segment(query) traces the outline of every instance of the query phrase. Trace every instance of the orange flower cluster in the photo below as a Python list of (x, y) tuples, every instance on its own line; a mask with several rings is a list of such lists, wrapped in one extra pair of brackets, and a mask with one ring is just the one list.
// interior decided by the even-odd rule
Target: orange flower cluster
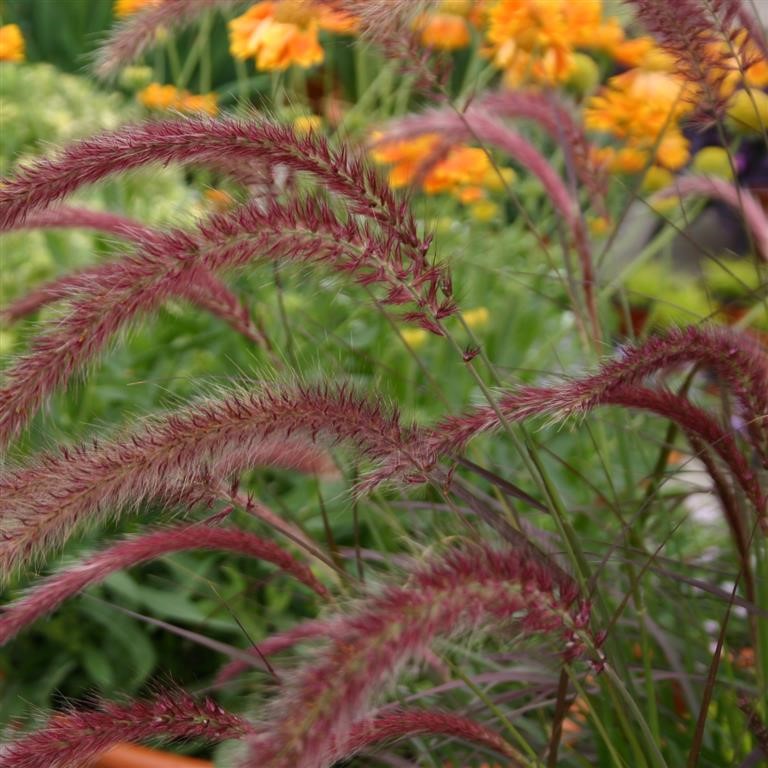
[(389, 178), (390, 185), (396, 188), (408, 185), (417, 185), (429, 195), (448, 193), (467, 206), (470, 217), (478, 221), (486, 222), (498, 219), (502, 209), (489, 193), (501, 191), (517, 177), (510, 167), (496, 168), (484, 149), (462, 145), (450, 146), (437, 134), (426, 133), (410, 139), (386, 141), (380, 134), (372, 136), (376, 147), (370, 152), (375, 162), (390, 165)]
[(115, 0), (113, 8), (114, 15), (119, 18), (127, 16), (142, 10), (147, 7), (157, 3), (159, 0)]
[(598, 156), (613, 172), (636, 173), (653, 163), (661, 169), (676, 171), (686, 165), (690, 158), (688, 142), (683, 135), (680, 122), (702, 103), (717, 99), (728, 105), (728, 114), (741, 114), (740, 105), (749, 100), (748, 116), (739, 122), (742, 127), (754, 127), (756, 110), (752, 98), (746, 98), (744, 88), (754, 88), (757, 94), (762, 95), (761, 89), (768, 86), (768, 64), (743, 29), (730, 39), (711, 43), (711, 64), (705, 74), (705, 82), (693, 82), (685, 77), (672, 57), (658, 47), (652, 38), (622, 39), (608, 50), (619, 63), (632, 68), (626, 72), (610, 79), (604, 87), (589, 100), (585, 113), (585, 122), (588, 128), (606, 133), (620, 140), (623, 147), (607, 147), (599, 151)]
[[(484, 199), (488, 189), (499, 189), (503, 183), (485, 151), (479, 148), (460, 145), (442, 148), (442, 138), (438, 134), (427, 133), (412, 139), (379, 143), (371, 153), (376, 163), (391, 165), (388, 178), (391, 186), (395, 188), (418, 183), (427, 194), (451, 193), (463, 203), (475, 203)], [(509, 174), (512, 169), (502, 169)]]
[(471, 38), (470, 33), (469, 17), (474, 8), (472, 0), (442, 0), (435, 11), (423, 14), (416, 19), (415, 28), (419, 31), (422, 44), (430, 48), (441, 50), (456, 50), (466, 47), (469, 43)]
[(175, 110), (180, 112), (191, 113), (203, 112), (213, 116), (218, 113), (217, 100), (217, 95), (214, 93), (195, 95), (187, 91), (178, 89), (172, 85), (164, 85), (157, 83), (152, 83), (137, 94), (138, 101), (149, 109), (160, 110)]
[(230, 52), (237, 59), (255, 58), (257, 69), (272, 71), (284, 70), (293, 64), (306, 69), (324, 61), (324, 52), (319, 40), (319, 30), (343, 33), (353, 32), (357, 24), (353, 18), (308, 0), (268, 0), (255, 4), (242, 15), (229, 22), (230, 42)]
[(629, 173), (639, 172), (648, 165), (655, 147), (654, 161), (664, 168), (676, 170), (685, 165), (689, 158), (689, 147), (678, 122), (692, 108), (685, 96), (686, 84), (676, 75), (636, 68), (612, 78), (589, 102), (584, 116), (587, 128), (607, 133), (621, 140), (623, 146), (619, 148), (608, 147), (600, 150), (600, 158), (614, 171)]
[(24, 60), (25, 49), (24, 40), (19, 26), (15, 24), (9, 24), (4, 26), (0, 26), (0, 61), (6, 61), (19, 62)]
[(576, 69), (575, 52), (580, 48), (609, 50), (623, 40), (624, 33), (616, 18), (602, 19), (602, 0), (498, 0), (488, 10), (487, 53), (498, 67), (504, 70), (505, 82), (512, 87), (531, 82), (554, 85), (566, 82)]

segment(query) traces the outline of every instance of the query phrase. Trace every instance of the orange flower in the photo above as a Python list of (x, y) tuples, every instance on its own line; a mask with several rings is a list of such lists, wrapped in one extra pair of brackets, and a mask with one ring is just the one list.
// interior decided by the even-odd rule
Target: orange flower
[(268, 0), (254, 5), (242, 15), (229, 22), (230, 42), (230, 52), (236, 58), (244, 60), (255, 56), (257, 68), (264, 70), (284, 70), (294, 64), (303, 68), (308, 68), (324, 61), (324, 52), (319, 42), (318, 29), (344, 33), (348, 33), (356, 29), (356, 20), (352, 17), (315, 4), (310, 0)]
[(483, 149), (471, 147), (458, 146), (451, 148), (444, 160), (436, 164), (425, 177), (423, 187), (428, 194), (432, 194), (459, 189), (464, 186), (473, 186), (483, 183), (493, 169), (487, 154)]
[(643, 168), (656, 144), (655, 160), (659, 165), (675, 170), (685, 165), (689, 157), (688, 142), (682, 134), (678, 124), (680, 118), (690, 111), (691, 106), (684, 98), (684, 86), (680, 78), (664, 73), (634, 69), (610, 79), (605, 87), (590, 99), (585, 114), (585, 124), (591, 129), (608, 133), (623, 141), (624, 145), (617, 153), (607, 152), (604, 157), (614, 171), (635, 172)]
[(564, 81), (570, 72), (572, 51), (564, 10), (565, 3), (560, 0), (502, 0), (490, 9), (487, 37), (495, 64), (506, 71), (506, 80), (512, 84), (531, 79), (552, 84)]
[(491, 55), (496, 65), (505, 70), (505, 79), (508, 84), (516, 86), (527, 81), (539, 82), (554, 85), (565, 82), (573, 72), (575, 48), (609, 49), (623, 39), (623, 31), (617, 19), (602, 21), (602, 0), (499, 0), (488, 12), (489, 25), (487, 34), (488, 44), (487, 52)]
[(210, 188), (203, 191), (203, 196), (206, 201), (212, 208), (218, 212), (222, 212), (231, 209), (235, 204), (235, 200), (227, 191), (216, 188)]
[(218, 111), (216, 93), (195, 95), (183, 90), (178, 89), (172, 85), (164, 85), (157, 83), (152, 83), (137, 94), (138, 101), (149, 109), (164, 110), (175, 110), (189, 113), (204, 112), (210, 115), (216, 115)]
[(115, 16), (122, 17), (130, 15), (147, 7), (157, 3), (159, 0), (115, 0), (113, 9)]
[(475, 204), (486, 199), (488, 190), (498, 191), (516, 179), (513, 169), (500, 168), (502, 179), (484, 149), (459, 145), (443, 149), (441, 136), (431, 133), (427, 133), (410, 139), (381, 142), (381, 134), (373, 134), (373, 140), (380, 142), (371, 152), (374, 162), (393, 165), (389, 172), (389, 184), (395, 188), (415, 183), (422, 173), (421, 186), (427, 194), (451, 193), (463, 204)]
[(443, 50), (456, 50), (467, 46), (470, 41), (469, 29), (466, 20), (459, 15), (446, 13), (433, 13), (422, 16), (416, 23), (416, 28), (420, 31), (422, 44), (431, 48)]
[[(389, 172), (389, 184), (395, 188), (406, 186), (414, 180), (423, 163), (437, 148), (441, 138), (436, 134), (424, 134), (412, 139), (400, 141), (386, 142), (376, 147), (371, 153), (375, 162), (381, 164), (388, 164), (393, 166)], [(381, 137), (374, 135), (374, 140)]]
[(654, 40), (650, 37), (645, 36), (634, 39), (619, 41), (609, 49), (610, 54), (620, 63), (628, 67), (639, 67), (649, 70), (672, 72), (674, 68), (674, 61), (672, 57), (657, 46)]
[(19, 62), (24, 60), (25, 47), (23, 37), (19, 26), (15, 24), (11, 24), (0, 27), (0, 61), (6, 61)]
[(733, 40), (725, 41), (712, 46), (713, 60), (717, 63), (709, 74), (713, 82), (718, 82), (720, 95), (724, 98), (730, 97), (738, 87), (743, 85), (761, 89), (768, 86), (768, 62), (746, 31), (742, 29), (735, 36)]

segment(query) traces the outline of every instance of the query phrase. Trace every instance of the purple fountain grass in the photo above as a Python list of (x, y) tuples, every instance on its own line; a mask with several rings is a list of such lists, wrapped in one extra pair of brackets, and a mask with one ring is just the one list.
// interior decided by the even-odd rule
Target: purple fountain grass
[[(635, 10), (639, 21), (653, 36), (662, 49), (672, 56), (678, 73), (693, 86), (687, 94), (700, 118), (710, 121), (718, 119), (722, 114), (727, 102), (727, 95), (721, 86), (733, 67), (729, 60), (733, 47), (742, 67), (751, 63), (744, 60), (746, 40), (739, 41), (736, 36), (737, 28), (734, 22), (742, 23), (750, 17), (740, 0), (678, 0), (671, 2), (664, 0), (626, 0)], [(756, 29), (753, 23), (746, 32)]]
[(727, 387), (735, 399), (740, 415), (750, 432), (753, 445), (763, 459), (768, 461), (768, 353), (758, 340), (745, 333), (715, 325), (706, 327), (692, 326), (681, 329), (674, 329), (652, 337), (636, 347), (624, 346), (619, 359), (606, 362), (599, 373), (556, 388), (562, 399), (551, 403), (551, 412), (566, 416), (587, 412), (601, 403), (603, 398), (614, 388), (634, 384), (663, 371), (686, 364), (697, 364), (715, 373)]
[(77, 207), (64, 206), (35, 212), (7, 227), (4, 231), (29, 229), (66, 228), (85, 228), (94, 230), (132, 241), (144, 242), (156, 235), (156, 230), (128, 217), (113, 213)]
[(317, 4), (326, 6), (357, 19), (360, 38), (375, 44), (387, 61), (398, 63), (401, 75), (411, 75), (411, 87), (418, 91), (431, 91), (437, 83), (434, 61), (430, 67), (430, 52), (422, 43), (417, 21), (421, 16), (437, 6), (439, 0), (314, 0)]
[(376, 171), (366, 166), (362, 157), (343, 145), (338, 149), (332, 148), (326, 139), (316, 132), (299, 135), (291, 128), (262, 118), (249, 119), (192, 117), (185, 119), (148, 122), (123, 128), (75, 143), (51, 159), (40, 159), (20, 168), (13, 178), (6, 179), (0, 189), (0, 229), (6, 229), (22, 219), (32, 211), (47, 206), (84, 185), (93, 183), (113, 174), (148, 165), (174, 162), (217, 165), (223, 155), (231, 162), (237, 160), (283, 165), (292, 170), (309, 173), (331, 193), (346, 200), (351, 213), (374, 219), (393, 236), (394, 240), (409, 249), (409, 256), (421, 264), (428, 244), (419, 239), (407, 202), (397, 199)]
[[(255, 518), (265, 523), (271, 528), (277, 531), (325, 564), (334, 567), (332, 563), (312, 539), (297, 525), (285, 519), (276, 513), (269, 507), (256, 499), (251, 495), (224, 485), (220, 484), (218, 489), (212, 488), (211, 495), (219, 499), (225, 499), (232, 502), (233, 506), (238, 507)], [(317, 468), (311, 473), (336, 478), (339, 474), (330, 456), (316, 448), (318, 460)]]
[(95, 73), (103, 79), (114, 77), (122, 67), (132, 63), (156, 42), (160, 31), (171, 32), (192, 24), (205, 13), (215, 9), (233, 7), (239, 4), (241, 0), (162, 0), (162, 2), (150, 5), (132, 14), (115, 28), (97, 53), (94, 68)]
[[(556, 387), (523, 387), (501, 394), (497, 408), (482, 406), (462, 415), (445, 418), (427, 435), (419, 435), (420, 449), (424, 455), (441, 456), (462, 451), (470, 440), (478, 434), (500, 428), (502, 424), (499, 414), (509, 422), (522, 421), (537, 415), (548, 415), (561, 418), (577, 414), (582, 416), (598, 406), (615, 405), (645, 410), (675, 422), (688, 434), (710, 446), (729, 468), (763, 520), (766, 514), (766, 496), (761, 487), (758, 477), (728, 431), (704, 410), (692, 404), (686, 397), (661, 389), (652, 389), (638, 385), (634, 379), (639, 378), (638, 370), (624, 369), (624, 381), (614, 369), (622, 366), (626, 361), (606, 365), (601, 373)], [(374, 471), (370, 482), (375, 483), (379, 477), (388, 477), (387, 463)]]
[(305, 621), (286, 631), (270, 636), (259, 642), (247, 652), (255, 658), (252, 666), (242, 659), (233, 659), (222, 666), (216, 676), (214, 686), (218, 687), (230, 682), (252, 667), (261, 667), (260, 660), (264, 657), (276, 654), (293, 647), (306, 640), (320, 640), (329, 635), (333, 620), (327, 619), (313, 619)]
[(119, 542), (70, 567), (64, 569), (35, 585), (22, 598), (2, 607), (0, 614), (0, 645), (5, 644), (24, 628), (56, 608), (67, 599), (91, 585), (102, 581), (110, 574), (167, 554), (190, 549), (222, 550), (241, 554), (271, 563), (300, 581), (324, 599), (330, 597), (327, 589), (315, 578), (310, 569), (277, 544), (249, 532), (233, 528), (219, 528), (197, 524), (185, 525), (161, 529)]
[(360, 455), (374, 459), (399, 455), (393, 462), (404, 472), (423, 472), (408, 452), (411, 432), (400, 425), (396, 412), (389, 413), (380, 404), (358, 397), (346, 386), (266, 385), (250, 391), (239, 390), (220, 400), (202, 400), (164, 418), (151, 420), (124, 438), (100, 445), (69, 449), (0, 475), (0, 573), (6, 575), (19, 565), (65, 541), (81, 523), (100, 521), (148, 499), (189, 503), (210, 498), (209, 488), (242, 471), (261, 464), (313, 471), (328, 465), (327, 456), (305, 440), (346, 441), (353, 444)]
[(8, 743), (0, 749), (0, 764), (5, 768), (81, 768), (117, 743), (125, 741), (137, 742), (160, 739), (187, 739), (204, 740), (212, 743), (241, 738), (252, 730), (249, 724), (240, 717), (225, 710), (211, 699), (197, 700), (183, 690), (171, 688), (151, 699), (130, 701), (126, 703), (103, 702), (95, 709), (62, 711), (53, 715), (45, 727)]
[(739, 187), (724, 179), (705, 176), (694, 176), (690, 175), (677, 178), (674, 184), (656, 193), (655, 197), (660, 198), (681, 197), (681, 198), (702, 196), (721, 201), (742, 214), (744, 222), (752, 237), (757, 253), (764, 261), (768, 262), (768, 218), (760, 202), (748, 189)]
[(140, 254), (123, 258), (98, 272), (99, 281), (86, 280), (74, 287), (70, 310), (33, 341), (31, 351), (19, 357), (5, 375), (5, 384), (0, 390), (0, 445), (7, 443), (43, 404), (48, 396), (80, 370), (104, 348), (115, 333), (142, 314), (156, 310), (168, 297), (198, 291), (199, 284), (208, 279), (206, 273), (241, 267), (257, 257), (262, 260), (275, 258), (322, 262), (364, 284), (383, 283), (388, 291), (382, 302), (398, 305), (411, 301), (417, 307), (403, 317), (439, 333), (443, 332), (435, 321), (456, 311), (454, 302), (444, 294), (450, 293), (448, 276), (441, 267), (404, 261), (402, 251), (379, 239), (368, 227), (354, 219), (341, 223), (327, 205), (306, 199), (289, 205), (249, 203), (227, 214), (220, 214), (201, 224), (196, 232), (173, 230), (158, 237), (158, 232), (140, 246)]
[(589, 605), (577, 601), (579, 588), (572, 582), (567, 588), (557, 588), (554, 576), (541, 563), (527, 558), (517, 549), (496, 550), (487, 545), (477, 545), (432, 559), (421, 569), (411, 574), (404, 586), (390, 586), (382, 595), (366, 600), (357, 611), (341, 618), (333, 625), (328, 648), (312, 657), (286, 682), (273, 707), (273, 716), (251, 740), (247, 765), (262, 768), (320, 768), (333, 763), (335, 745), (346, 743), (357, 722), (366, 717), (373, 699), (408, 661), (421, 660), (437, 638), (456, 636), (470, 630), (490, 626), (503, 627), (513, 623), (518, 631), (565, 636), (565, 658), (573, 658), (584, 650), (577, 632), (587, 629)]
[[(501, 118), (532, 120), (549, 134), (561, 147), (571, 163), (579, 180), (589, 192), (593, 203), (602, 211), (606, 205), (604, 199), (607, 189), (607, 180), (604, 170), (595, 165), (590, 143), (581, 125), (577, 121), (572, 112), (552, 94), (533, 91), (506, 90), (486, 93), (474, 99), (462, 114), (469, 119), (478, 114), (489, 114)], [(457, 115), (455, 110), (446, 107), (428, 110), (419, 114), (408, 115), (390, 121), (384, 128), (384, 136), (374, 144), (409, 139), (427, 133), (446, 133), (446, 120), (451, 127), (451, 134), (455, 127)]]
[(509, 768), (516, 768), (524, 764), (518, 760), (519, 754), (500, 735), (469, 718), (441, 711), (393, 708), (379, 710), (370, 717), (355, 723), (345, 743), (337, 748), (335, 761), (346, 759), (372, 746), (415, 736), (440, 735), (464, 741), (491, 749), (507, 758)]
[[(601, 405), (618, 405), (650, 411), (678, 423), (685, 432), (709, 445), (726, 464), (755, 507), (762, 522), (766, 519), (766, 495), (757, 476), (730, 433), (717, 420), (682, 396), (640, 386), (642, 381), (663, 371), (689, 363), (711, 370), (718, 376), (734, 398), (750, 444), (768, 468), (768, 353), (757, 340), (744, 333), (714, 326), (676, 329), (649, 339), (640, 346), (624, 348), (620, 359), (605, 363), (598, 374), (551, 387), (524, 387), (501, 393), (497, 408), (481, 406), (460, 416), (447, 417), (430, 430), (413, 434), (414, 445), (410, 454), (422, 457), (418, 463), (427, 467), (439, 457), (462, 451), (475, 435), (502, 427), (499, 412), (508, 421), (521, 421), (536, 415), (549, 415), (560, 419), (584, 414)], [(363, 490), (395, 475), (401, 468), (384, 461), (360, 483)]]
[(572, 195), (562, 179), (549, 162), (533, 145), (498, 119), (488, 115), (488, 109), (470, 107), (462, 114), (449, 110), (440, 110), (418, 116), (413, 116), (395, 122), (392, 133), (386, 132), (375, 144), (384, 144), (391, 139), (427, 133), (438, 133), (454, 143), (474, 139), (503, 151), (538, 178), (557, 212), (562, 216), (578, 254), (582, 272), (582, 285), (593, 334), (598, 339), (600, 335), (595, 293), (595, 276), (586, 231), (577, 200)]
[(387, 262), (402, 284), (407, 276), (414, 290), (420, 289), (439, 318), (456, 311), (450, 299), (450, 281), (444, 270), (429, 264), (426, 255), (430, 239), (420, 240), (407, 200), (399, 200), (374, 169), (367, 167), (362, 157), (345, 146), (334, 150), (325, 138), (314, 132), (299, 136), (293, 129), (261, 118), (245, 121), (233, 119), (189, 118), (185, 120), (150, 122), (128, 127), (74, 144), (52, 159), (42, 159), (19, 169), (16, 175), (0, 186), (0, 230), (12, 227), (33, 211), (46, 206), (81, 187), (114, 174), (150, 164), (175, 162), (216, 164), (224, 156), (242, 161), (254, 160), (308, 173), (328, 192), (345, 201), (350, 213), (375, 221), (382, 231)]
[[(114, 235), (141, 245), (155, 241), (160, 245), (163, 241), (163, 233), (146, 226), (130, 218), (111, 213), (80, 208), (62, 207), (40, 211), (32, 214), (10, 229), (87, 228)], [(185, 292), (181, 296), (223, 320), (251, 341), (264, 345), (266, 340), (253, 323), (249, 312), (223, 283), (206, 269), (202, 268), (196, 271), (194, 281), (184, 286)], [(101, 272), (108, 272), (114, 268), (109, 263), (92, 267), (70, 275), (65, 275), (43, 285), (0, 310), (0, 316), (10, 322), (14, 322), (50, 303), (67, 298), (87, 284), (99, 281)]]
[(507, 89), (486, 93), (474, 101), (472, 107), (505, 118), (533, 120), (557, 142), (570, 162), (579, 181), (589, 193), (592, 202), (600, 213), (605, 212), (605, 197), (607, 193), (608, 179), (606, 170), (595, 162), (592, 145), (586, 135), (584, 128), (571, 109), (557, 97), (556, 93), (544, 93), (536, 91), (523, 91)]

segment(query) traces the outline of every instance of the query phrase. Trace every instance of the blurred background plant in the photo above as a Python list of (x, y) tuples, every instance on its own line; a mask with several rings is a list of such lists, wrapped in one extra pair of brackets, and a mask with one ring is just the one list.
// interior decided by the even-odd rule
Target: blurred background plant
[[(400, 326), (339, 276), (276, 265), (237, 275), (232, 286), (266, 339), (258, 346), (180, 299), (129, 333), (79, 385), (57, 396), (12, 449), (15, 461), (58, 443), (104, 433), (241, 377), (270, 378), (298, 370), (305, 379), (341, 379), (384, 394), (410, 418), (425, 424), (482, 400), (484, 386), (536, 383), (575, 376), (621, 345), (673, 326), (712, 322), (735, 325), (763, 339), (767, 329), (765, 232), (753, 227), (741, 208), (715, 194), (684, 194), (681, 180), (691, 175), (727, 181), (766, 209), (768, 68), (764, 46), (739, 25), (730, 42), (707, 41), (713, 77), (697, 83), (653, 33), (646, 3), (551, 0), (442, 0), (393, 20), (367, 17), (363, 3), (221, 2), (183, 25), (160, 24), (130, 61), (97, 50), (116, 23), (124, 30), (159, 4), (148, 0), (5, 0), (0, 7), (0, 169), (3, 175), (59, 145), (144, 118), (174, 115), (267, 112), (296, 129), (367, 147), (394, 189), (409, 190), (421, 230), (435, 233), (431, 251), (450, 266), (462, 316), (445, 320), (469, 360), (477, 353), (492, 363), (482, 381), (472, 376), (449, 343), (420, 328)], [(760, 746), (738, 703), (738, 692), (768, 693), (768, 636), (753, 628), (768, 612), (766, 578), (752, 604), (732, 583), (738, 571), (728, 531), (700, 462), (664, 420), (636, 412), (606, 410), (573, 430), (539, 429), (529, 438), (565, 508), (599, 586), (595, 596), (602, 618), (613, 617), (607, 649), (669, 766), (684, 764), (708, 687), (712, 686), (700, 766), (747, 765)], [(317, 604), (252, 559), (197, 552), (178, 554), (111, 576), (0, 651), (0, 721), (34, 719), (35, 709), (94, 692), (144, 693), (166, 677), (195, 690), (210, 686), (222, 659), (192, 639), (139, 619), (144, 615), (243, 648), (316, 613)], [(339, 476), (312, 480), (275, 470), (249, 471), (241, 486), (298, 524), (355, 578), (374, 580), (429, 546), (466, 533), (436, 492), (378, 492), (358, 501), (348, 491), (359, 468), (341, 453)], [(476, 708), (530, 746), (529, 765), (545, 750), (559, 685), (557, 665), (524, 648), (446, 644), (439, 654), (448, 668), (405, 679), (395, 691), (401, 700), (433, 701), (456, 712)], [(159, 226), (187, 226), (244, 198), (245, 191), (222, 172), (172, 167), (138, 170), (81, 191), (69, 203)], [(3, 233), (0, 308), (54, 277), (109, 259), (124, 250), (115, 237), (77, 228)], [(571, 707), (562, 712), (562, 765), (655, 765), (618, 705), (592, 676), (573, 679)], [(466, 456), (494, 475), (466, 474), (495, 510), (511, 504), (499, 479), (545, 501), (511, 441), (483, 436), (472, 443)], [(444, 114), (418, 127), (412, 116), (435, 108), (470, 121), (475, 103), (505, 124), (551, 163), (577, 213), (569, 223), (536, 159), (468, 132), (457, 141)], [(484, 758), (464, 747), (424, 737), (401, 752), (422, 765), (478, 765)], [(47, 306), (34, 316), (0, 328), (0, 353), (10, 362), (57, 308)], [(255, 672), (218, 690), (221, 701), (240, 711), (265, 685)], [(564, 545), (556, 519), (534, 506), (523, 517), (557, 551)], [(581, 230), (595, 268), (594, 280), (580, 274), (572, 239)], [(163, 512), (150, 507), (133, 520), (112, 524), (108, 533), (133, 532)], [(697, 384), (692, 394), (713, 410), (722, 400), (718, 387)], [(715, 685), (707, 679), (713, 648), (723, 638), (725, 649)], [(63, 559), (94, 545), (102, 534), (86, 534), (65, 548)], [(768, 577), (768, 552), (757, 542), (754, 568)], [(549, 109), (561, 108), (577, 128), (551, 119)], [(599, 328), (590, 326), (588, 291), (593, 291)], [(11, 599), (29, 580), (18, 577), (4, 592)], [(698, 114), (709, 98), (716, 113)]]

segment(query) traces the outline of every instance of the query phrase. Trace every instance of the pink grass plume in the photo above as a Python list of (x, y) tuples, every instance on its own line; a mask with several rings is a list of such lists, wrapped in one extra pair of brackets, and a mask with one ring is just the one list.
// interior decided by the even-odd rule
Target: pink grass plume
[[(375, 144), (385, 144), (389, 141), (426, 133), (437, 133), (453, 143), (474, 139), (504, 152), (538, 178), (556, 211), (560, 214), (571, 236), (581, 265), (583, 290), (593, 334), (598, 339), (600, 334), (595, 295), (595, 274), (584, 223), (576, 200), (560, 176), (546, 158), (528, 141), (492, 114), (494, 110), (485, 108), (481, 105), (471, 106), (462, 114), (446, 109), (407, 118), (395, 122)], [(437, 162), (441, 157), (437, 154), (426, 160)], [(528, 114), (534, 114), (533, 105), (528, 105)]]
[(450, 713), (433, 710), (387, 708), (376, 712), (368, 718), (355, 723), (345, 743), (337, 748), (337, 760), (348, 758), (365, 749), (382, 744), (416, 736), (440, 735), (490, 749), (506, 758), (509, 768), (516, 768), (523, 765), (516, 750), (497, 733), (469, 718)]
[(768, 217), (756, 196), (748, 189), (739, 187), (724, 179), (706, 176), (685, 175), (678, 178), (674, 184), (656, 193), (655, 197), (662, 199), (673, 197), (705, 197), (723, 202), (741, 214), (753, 240), (758, 256), (768, 263)]
[[(34, 213), (10, 229), (88, 228), (140, 244), (152, 242), (162, 243), (164, 234), (127, 217), (112, 213), (72, 207), (57, 207)], [(199, 268), (193, 281), (183, 287), (184, 291), (180, 296), (222, 319), (251, 341), (263, 345), (265, 341), (262, 335), (254, 325), (247, 310), (221, 280), (207, 270)], [(50, 303), (63, 299), (70, 298), (90, 282), (98, 283), (102, 274), (115, 269), (109, 263), (88, 268), (79, 272), (62, 276), (39, 287), (0, 310), (0, 316), (12, 323)]]
[(212, 743), (241, 738), (251, 730), (251, 726), (242, 718), (225, 710), (211, 699), (197, 700), (183, 690), (171, 688), (150, 699), (137, 700), (123, 703), (105, 701), (90, 709), (69, 709), (53, 714), (44, 727), (0, 746), (0, 764), (5, 768), (80, 768), (116, 744), (125, 741), (139, 742), (160, 739), (171, 740), (188, 739), (203, 740)]
[(237, 6), (240, 0), (163, 0), (140, 9), (118, 24), (97, 52), (94, 68), (96, 75), (105, 79), (114, 77), (122, 67), (132, 63), (156, 42), (158, 33), (161, 29), (167, 33), (181, 29), (193, 23), (206, 13), (219, 8), (224, 9)]
[(578, 633), (587, 629), (589, 605), (579, 602), (577, 585), (557, 586), (555, 577), (539, 561), (529, 559), (516, 548), (497, 550), (487, 545), (476, 545), (433, 558), (410, 576), (403, 586), (391, 586), (378, 597), (369, 598), (355, 611), (334, 621), (327, 648), (308, 660), (286, 683), (273, 705), (271, 718), (252, 739), (247, 766), (270, 768), (326, 768), (334, 762), (337, 745), (346, 743), (358, 722), (368, 715), (373, 697), (380, 694), (406, 663), (424, 659), (435, 639), (455, 637), (473, 629), (495, 627), (499, 631), (513, 623), (518, 631), (560, 638), (565, 658), (573, 658), (584, 650)]
[(86, 447), (67, 448), (0, 474), (0, 574), (6, 576), (20, 565), (62, 544), (80, 525), (98, 523), (152, 499), (168, 504), (191, 503), (210, 500), (211, 486), (218, 487), (223, 480), (255, 466), (278, 466), (305, 471), (321, 471), (329, 466), (328, 455), (314, 444), (321, 439), (326, 445), (345, 440), (361, 455), (374, 460), (386, 457), (404, 471), (423, 471), (409, 453), (410, 430), (401, 426), (396, 413), (371, 400), (358, 397), (347, 387), (295, 385), (265, 385), (249, 390), (237, 390), (217, 400), (203, 399), (165, 417), (146, 421), (143, 426), (119, 439)]
[(164, 528), (121, 541), (70, 567), (65, 568), (32, 587), (22, 598), (2, 607), (0, 614), (0, 645), (5, 644), (22, 629), (53, 610), (66, 600), (91, 585), (100, 582), (112, 573), (174, 552), (196, 549), (223, 550), (261, 559), (274, 565), (295, 578), (323, 598), (328, 598), (328, 592), (307, 567), (278, 545), (252, 533), (234, 528), (213, 527), (196, 524)]

